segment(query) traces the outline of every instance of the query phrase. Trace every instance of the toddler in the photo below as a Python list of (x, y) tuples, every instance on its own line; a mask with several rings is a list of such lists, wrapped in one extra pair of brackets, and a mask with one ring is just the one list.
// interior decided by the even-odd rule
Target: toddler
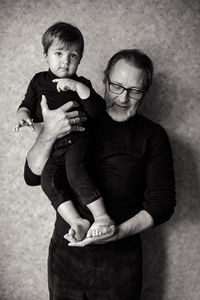
[(93, 89), (90, 81), (83, 77), (77, 76), (76, 72), (82, 57), (84, 46), (84, 42), (83, 37), (79, 29), (67, 23), (58, 22), (47, 29), (42, 38), (42, 42), (44, 50), (44, 54), (49, 67), (49, 71), (37, 73), (32, 79), (29, 85), (24, 99), (19, 107), (17, 114), (18, 122), (15, 127), (15, 132), (24, 126), (29, 126), (34, 130), (33, 122), (35, 123), (43, 121), (40, 104), (43, 94), (47, 99), (47, 103), (50, 109), (55, 109), (61, 106), (68, 101), (75, 101), (77, 105), (76, 110), (84, 111), (87, 117), (87, 121), (85, 124), (85, 131), (79, 132), (71, 132), (65, 136), (56, 140), (53, 147), (52, 152), (43, 170), (41, 178), (41, 185), (43, 190), (52, 203), (62, 203), (64, 198), (62, 192), (56, 186), (56, 174), (61, 165), (65, 164), (66, 173), (69, 184), (77, 200), (88, 207), (93, 216), (95, 222), (91, 225), (88, 220), (81, 218), (75, 207), (71, 199), (66, 202), (67, 210), (62, 216), (71, 227), (69, 231), (70, 240), (79, 241), (86, 237), (91, 237), (109, 233), (114, 224), (112, 220), (106, 211), (103, 200), (99, 191), (92, 179), (87, 168), (87, 151), (91, 140), (90, 133), (89, 122), (91, 118), (95, 118), (103, 112), (105, 108), (105, 102)]

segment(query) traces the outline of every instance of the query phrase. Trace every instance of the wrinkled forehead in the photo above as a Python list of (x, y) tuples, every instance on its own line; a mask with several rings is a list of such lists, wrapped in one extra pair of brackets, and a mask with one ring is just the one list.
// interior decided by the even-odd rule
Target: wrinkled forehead
[(146, 80), (146, 75), (145, 71), (137, 67), (133, 64), (131, 64), (125, 60), (124, 59), (120, 59), (113, 65), (110, 71), (109, 78), (111, 81), (117, 83), (126, 87), (132, 87), (143, 88), (145, 80)]

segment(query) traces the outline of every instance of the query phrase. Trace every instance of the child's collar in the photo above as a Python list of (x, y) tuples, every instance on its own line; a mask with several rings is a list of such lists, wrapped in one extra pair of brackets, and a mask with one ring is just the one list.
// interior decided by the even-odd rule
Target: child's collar
[[(49, 76), (51, 79), (55, 79), (58, 78), (49, 68), (48, 72)], [(74, 75), (70, 77), (70, 79), (77, 80), (78, 78), (77, 74), (75, 73)]]

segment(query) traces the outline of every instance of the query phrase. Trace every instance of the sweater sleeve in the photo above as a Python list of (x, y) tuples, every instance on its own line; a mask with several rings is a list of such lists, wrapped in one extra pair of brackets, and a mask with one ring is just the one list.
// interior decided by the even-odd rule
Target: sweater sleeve
[(36, 186), (41, 184), (41, 176), (34, 174), (31, 170), (28, 164), (28, 161), (26, 160), (24, 168), (24, 179), (27, 185), (32, 186)]
[[(74, 196), (69, 185), (67, 181), (66, 175), (64, 174), (62, 169), (60, 169), (60, 171), (57, 175), (56, 179), (56, 183), (58, 186), (60, 193), (59, 197), (53, 201), (51, 201), (51, 203), (55, 210), (57, 210), (60, 204), (61, 204), (69, 200), (71, 200), (75, 197)], [(28, 164), (28, 162), (26, 159), (24, 170), (24, 178), (27, 185), (32, 186), (36, 186), (41, 185), (41, 176), (34, 174), (31, 170)]]
[(93, 88), (91, 82), (85, 78), (84, 77), (80, 77), (80, 81), (86, 85), (90, 90), (90, 96), (86, 99), (82, 100), (82, 103), (85, 109), (89, 116), (93, 118), (97, 117), (105, 111), (106, 107), (105, 100), (98, 94), (96, 92)]
[(34, 120), (35, 116), (36, 109), (37, 103), (37, 94), (36, 90), (35, 81), (37, 74), (32, 78), (32, 79), (29, 84), (25, 95), (23, 100), (20, 105), (18, 109), (24, 107), (28, 108), (31, 114), (31, 116)]
[(148, 155), (147, 159), (146, 180), (146, 200), (144, 205), (145, 209), (152, 217), (154, 221), (154, 226), (156, 226), (167, 221), (172, 215), (176, 204), (175, 197), (175, 177), (174, 172), (172, 152), (169, 140), (167, 135), (165, 131), (161, 126), (157, 125), (155, 130), (150, 138), (148, 142), (147, 151)]

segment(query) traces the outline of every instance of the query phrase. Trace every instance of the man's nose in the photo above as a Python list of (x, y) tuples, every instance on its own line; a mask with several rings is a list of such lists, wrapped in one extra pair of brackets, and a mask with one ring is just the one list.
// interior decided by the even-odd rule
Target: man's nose
[(119, 95), (120, 104), (121, 103), (124, 104), (122, 103), (127, 103), (129, 101), (128, 94), (127, 90), (125, 90), (122, 92), (123, 93)]

